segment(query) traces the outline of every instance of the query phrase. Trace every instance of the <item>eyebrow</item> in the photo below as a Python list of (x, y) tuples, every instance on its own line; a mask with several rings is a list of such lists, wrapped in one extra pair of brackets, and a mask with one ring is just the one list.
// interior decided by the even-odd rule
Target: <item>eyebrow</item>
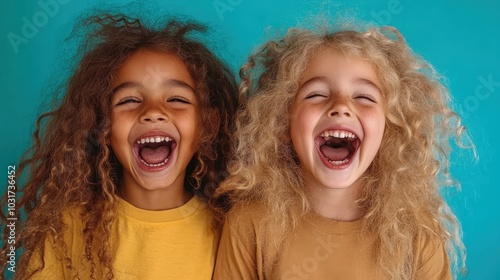
[[(317, 83), (329, 84), (329, 79), (323, 76), (317, 76), (310, 79), (305, 82), (299, 87), (299, 91), (308, 86), (312, 84)], [(363, 78), (358, 78), (354, 80), (354, 84), (360, 85), (364, 85), (368, 86), (372, 88), (380, 93), (382, 93), (382, 92), (378, 85), (377, 85), (373, 82), (367, 79)]]
[(328, 84), (329, 82), (329, 81), (326, 77), (322, 76), (317, 76), (308, 80), (301, 85), (298, 90), (301, 91), (303, 88), (315, 83), (321, 83)]
[[(195, 92), (194, 88), (185, 82), (181, 80), (175, 79), (163, 79), (160, 85), (160, 87), (164, 88), (173, 87), (183, 88), (189, 90), (194, 94)], [(121, 90), (129, 88), (135, 88), (139, 87), (144, 88), (144, 86), (142, 83), (134, 82), (126, 82), (119, 85), (113, 89), (113, 93), (115, 93)]]
[(354, 81), (355, 84), (364, 85), (368, 86), (376, 90), (381, 94), (382, 94), (382, 91), (377, 84), (376, 84), (370, 80), (362, 78), (359, 78)]

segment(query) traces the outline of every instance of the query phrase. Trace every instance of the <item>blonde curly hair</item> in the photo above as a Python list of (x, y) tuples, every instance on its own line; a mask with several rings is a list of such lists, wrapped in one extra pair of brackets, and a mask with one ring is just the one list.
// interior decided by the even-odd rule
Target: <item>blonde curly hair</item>
[(229, 199), (228, 208), (236, 204), (257, 202), (265, 204), (267, 211), (263, 215), (264, 223), (268, 223), (264, 252), (264, 274), (271, 279), (283, 238), (288, 232), (292, 232), (304, 213), (312, 209), (302, 172), (290, 138), (289, 110), (298, 90), (300, 78), (310, 59), (324, 49), (334, 49), (352, 58), (368, 61), (374, 67), (382, 87), (386, 120), (386, 126), (379, 152), (368, 169), (362, 177), (363, 187), (358, 203), (365, 212), (362, 222), (364, 229), (374, 234), (376, 260), (388, 279), (411, 279), (416, 270), (412, 265), (415, 236), (421, 230), (441, 239), (456, 270), (465, 268), (465, 248), (461, 239), (461, 230), (457, 219), (440, 194), (440, 187), (457, 185), (449, 173), (450, 136), (454, 136), (457, 140), (464, 136), (459, 116), (450, 108), (450, 96), (440, 77), (431, 65), (413, 53), (398, 30), (391, 27), (344, 28), (339, 31), (323, 30), (290, 29), (283, 38), (267, 42), (255, 53), (241, 69), (240, 95), (249, 99), (237, 116), (233, 159), (230, 165), (230, 176), (219, 188), (216, 195)]

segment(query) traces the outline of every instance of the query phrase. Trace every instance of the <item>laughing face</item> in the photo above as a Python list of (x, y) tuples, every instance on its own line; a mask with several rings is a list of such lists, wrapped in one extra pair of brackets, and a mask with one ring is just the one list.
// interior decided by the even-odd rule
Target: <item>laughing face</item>
[(299, 90), (291, 107), (290, 113), (291, 139), (307, 181), (313, 187), (333, 189), (347, 188), (353, 186), (367, 169), (373, 160), (380, 146), (384, 130), (385, 120), (381, 88), (375, 70), (368, 62), (349, 58), (337, 51), (328, 49), (315, 56), (309, 63), (301, 78)]
[(146, 198), (148, 193), (158, 191), (176, 196), (184, 192), (183, 187), (186, 167), (195, 153), (195, 139), (198, 123), (196, 115), (197, 105), (194, 82), (185, 65), (177, 56), (168, 53), (143, 49), (137, 52), (126, 60), (117, 73), (114, 83), (114, 94), (112, 98), (112, 106), (111, 145), (114, 153), (123, 167), (123, 192)]

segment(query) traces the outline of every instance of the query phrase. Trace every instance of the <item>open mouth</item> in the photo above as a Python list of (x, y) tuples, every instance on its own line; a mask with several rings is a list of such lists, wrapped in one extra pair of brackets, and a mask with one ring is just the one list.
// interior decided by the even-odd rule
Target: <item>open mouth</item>
[(348, 131), (340, 130), (329, 130), (321, 133), (317, 138), (317, 142), (320, 153), (333, 165), (342, 165), (348, 163), (352, 158), (355, 154), (359, 147), (361, 142), (358, 137), (354, 134)]
[(160, 167), (166, 165), (171, 156), (173, 150), (175, 149), (176, 143), (172, 138), (163, 136), (153, 136), (151, 137), (146, 137), (138, 139), (135, 144), (136, 153), (142, 163), (149, 167)]

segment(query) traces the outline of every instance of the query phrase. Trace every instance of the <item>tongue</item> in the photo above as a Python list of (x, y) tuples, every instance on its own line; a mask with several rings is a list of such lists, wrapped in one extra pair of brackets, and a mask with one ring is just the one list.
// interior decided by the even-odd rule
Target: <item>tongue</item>
[(321, 145), (320, 150), (325, 157), (332, 161), (342, 161), (346, 158), (347, 158), (350, 152), (348, 148), (344, 147), (335, 148), (327, 146), (328, 145)]
[(157, 148), (151, 148), (145, 147), (140, 150), (140, 155), (143, 160), (149, 164), (157, 164), (162, 162), (170, 155), (171, 151), (169, 146), (161, 146)]

